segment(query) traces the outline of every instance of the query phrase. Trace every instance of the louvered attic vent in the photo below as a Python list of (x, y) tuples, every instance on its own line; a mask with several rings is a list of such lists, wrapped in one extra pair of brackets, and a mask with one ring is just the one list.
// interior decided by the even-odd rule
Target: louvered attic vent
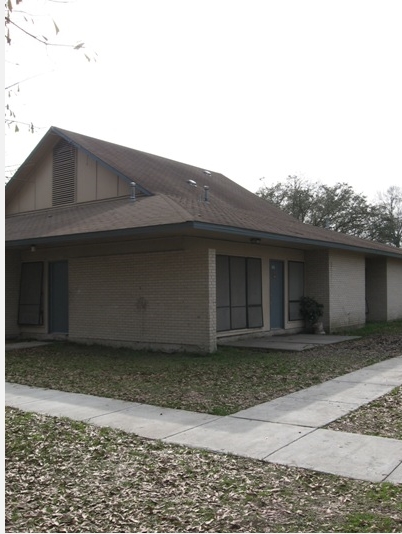
[(75, 199), (76, 175), (76, 168), (77, 152), (76, 148), (62, 139), (54, 148), (53, 153), (53, 175), (52, 198), (52, 202), (53, 206), (57, 206), (74, 203)]

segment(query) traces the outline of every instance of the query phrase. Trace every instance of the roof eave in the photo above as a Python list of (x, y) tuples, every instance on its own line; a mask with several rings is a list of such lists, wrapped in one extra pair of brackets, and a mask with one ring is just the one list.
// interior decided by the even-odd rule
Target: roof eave
[(229, 234), (233, 234), (245, 237), (263, 239), (287, 243), (287, 244), (291, 243), (299, 245), (306, 245), (315, 247), (336, 249), (341, 250), (357, 252), (365, 254), (390, 256), (402, 259), (402, 254), (397, 252), (387, 251), (365, 247), (361, 247), (354, 245), (350, 245), (328, 241), (302, 237), (298, 237), (291, 235), (279, 234), (261, 231), (252, 230), (234, 227), (230, 227), (205, 223), (194, 222), (194, 229), (204, 229), (206, 225), (209, 231), (216, 232), (224, 232)]
[(6, 247), (12, 248), (36, 245), (52, 246), (82, 242), (87, 242), (93, 240), (100, 241), (110, 239), (163, 235), (169, 235), (191, 231), (203, 231), (209, 233), (231, 235), (250, 239), (255, 238), (263, 240), (301, 247), (306, 246), (317, 248), (342, 250), (364, 254), (392, 257), (402, 259), (402, 253), (388, 251), (367, 247), (362, 247), (309, 238), (267, 232), (194, 221), (145, 227), (82, 233), (11, 240), (6, 241)]
[(159, 235), (164, 235), (173, 234), (186, 229), (191, 228), (191, 224), (187, 223), (178, 223), (176, 224), (161, 225), (146, 227), (121, 229), (117, 230), (110, 230), (53, 236), (39, 237), (35, 237), (23, 239), (9, 240), (5, 242), (6, 246), (10, 248), (15, 247), (31, 246), (33, 245), (37, 246), (42, 245), (48, 246), (61, 245), (75, 243), (87, 242), (93, 240), (97, 242), (110, 239), (126, 238), (142, 236)]

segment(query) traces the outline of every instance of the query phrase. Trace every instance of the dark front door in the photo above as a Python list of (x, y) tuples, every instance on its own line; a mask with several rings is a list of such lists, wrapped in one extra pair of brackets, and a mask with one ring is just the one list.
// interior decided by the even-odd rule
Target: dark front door
[(272, 260), (270, 262), (270, 325), (271, 329), (279, 329), (284, 328), (284, 265), (282, 261)]
[(53, 333), (68, 333), (68, 261), (57, 261), (49, 264), (49, 331)]

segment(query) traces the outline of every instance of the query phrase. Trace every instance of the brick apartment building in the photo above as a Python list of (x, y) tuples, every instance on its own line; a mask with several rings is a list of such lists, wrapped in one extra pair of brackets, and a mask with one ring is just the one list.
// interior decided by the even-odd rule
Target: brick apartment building
[(327, 332), (364, 325), (367, 320), (391, 321), (402, 317), (402, 250), (302, 223), (220, 174), (75, 133), (52, 127), (6, 186), (6, 274), (5, 297), (6, 337), (60, 339), (167, 350), (214, 351), (220, 338), (230, 336), (262, 335), (301, 332), (305, 326), (299, 314), (299, 300), (305, 294), (324, 304), (324, 326)]

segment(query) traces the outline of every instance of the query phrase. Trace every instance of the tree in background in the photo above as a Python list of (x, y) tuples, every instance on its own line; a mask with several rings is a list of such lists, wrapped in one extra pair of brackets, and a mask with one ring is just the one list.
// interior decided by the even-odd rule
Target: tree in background
[(377, 216), (373, 221), (373, 229), (376, 233), (376, 240), (380, 242), (390, 244), (401, 249), (402, 241), (402, 188), (395, 186), (390, 186), (385, 193), (378, 194), (378, 200), (376, 205), (377, 211)]
[(401, 246), (402, 221), (402, 191), (396, 187), (392, 187), (385, 193), (377, 204), (369, 204), (365, 196), (354, 192), (353, 188), (345, 183), (337, 183), (332, 186), (325, 185), (320, 182), (310, 182), (295, 176), (289, 176), (285, 182), (279, 182), (271, 186), (264, 185), (257, 191), (257, 195), (273, 203), (280, 208), (302, 222), (363, 238), (374, 240), (399, 247)]
[(264, 186), (257, 191), (257, 195), (273, 203), (286, 212), (292, 215), (304, 223), (311, 223), (310, 219), (317, 193), (317, 188), (318, 184), (309, 182), (296, 176), (288, 176), (286, 182), (279, 182), (270, 187)]

